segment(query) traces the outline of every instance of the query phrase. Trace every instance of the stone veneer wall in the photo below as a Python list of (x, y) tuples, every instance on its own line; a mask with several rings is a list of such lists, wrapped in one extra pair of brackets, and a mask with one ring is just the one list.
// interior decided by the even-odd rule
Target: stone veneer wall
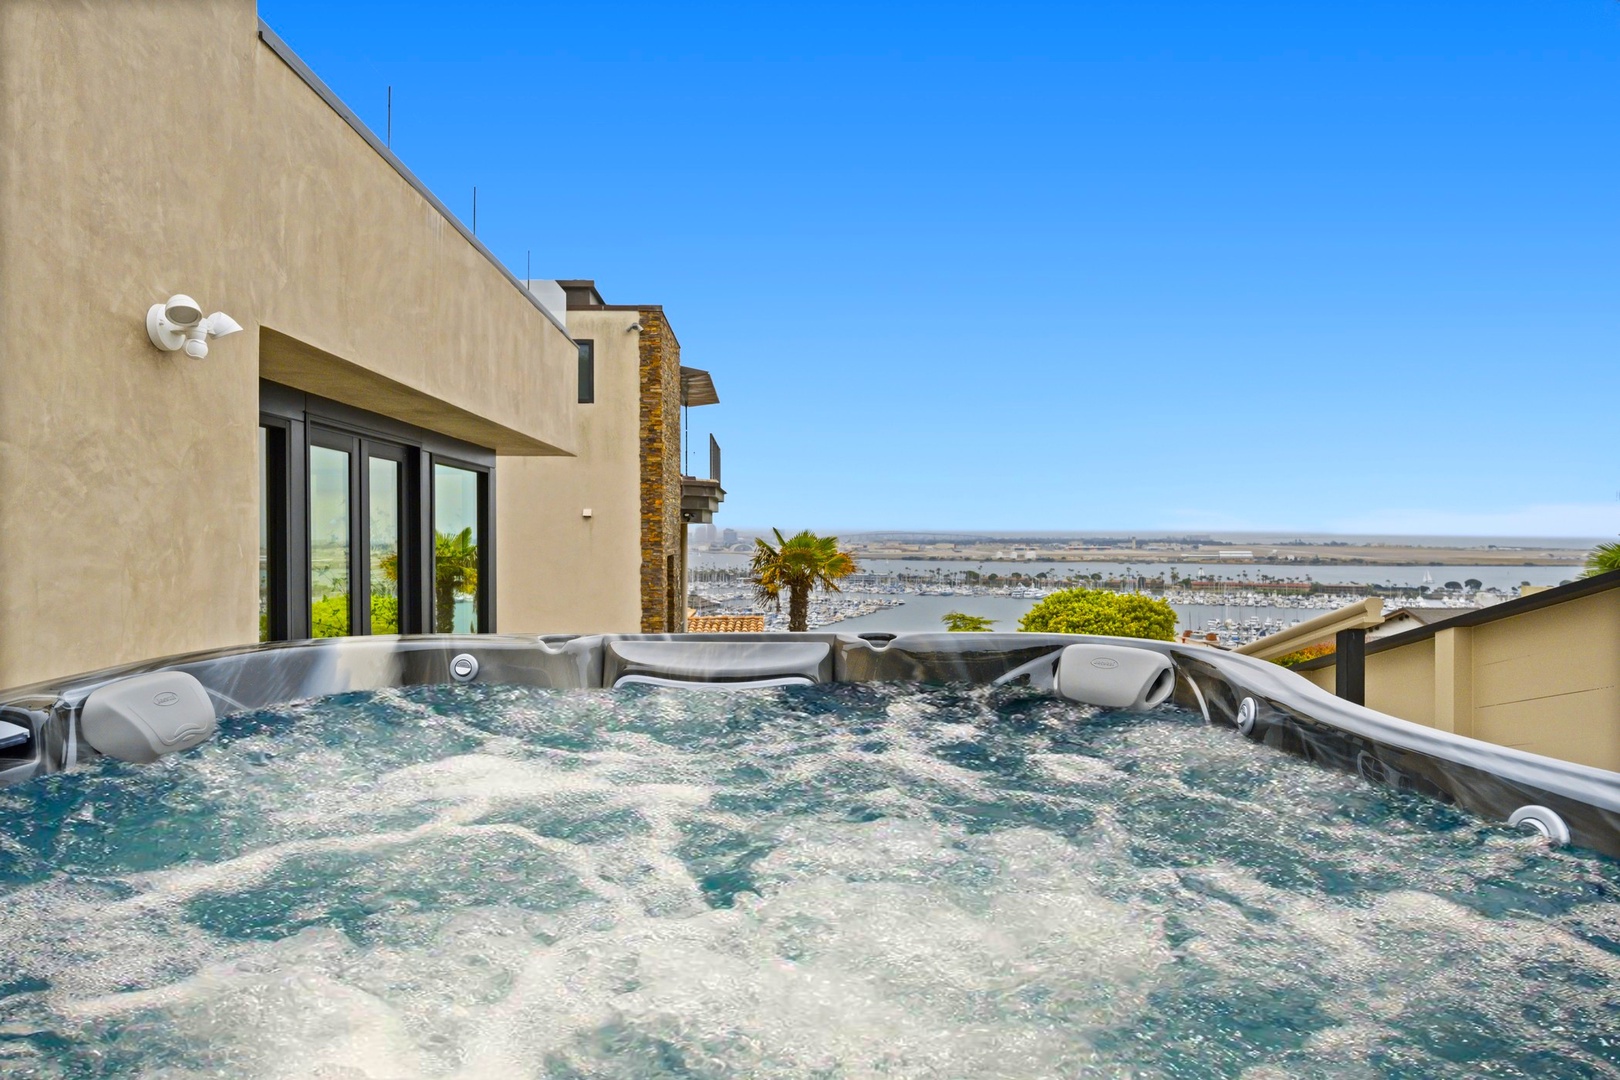
[(677, 574), (685, 574), (680, 564), (681, 496), (680, 449), (680, 347), (661, 309), (649, 308), (640, 310), (640, 410), (639, 414), (641, 535), (641, 631), (648, 633), (684, 631), (686, 601), (684, 588), (677, 584), (676, 626), (667, 625), (668, 581), (667, 560), (672, 554), (677, 559)]

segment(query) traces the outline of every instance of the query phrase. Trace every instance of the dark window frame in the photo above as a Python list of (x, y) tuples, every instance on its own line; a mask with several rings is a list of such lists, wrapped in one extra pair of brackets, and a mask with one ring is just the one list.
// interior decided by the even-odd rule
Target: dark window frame
[[(442, 465), (474, 473), (477, 477), (477, 527), (479, 549), (478, 570), (479, 585), (475, 606), (478, 633), (493, 633), (495, 609), (494, 542), (494, 483), (493, 468), (474, 461), (445, 454), (434, 453), (427, 456), (425, 471), (427, 475), (428, 503), (426, 513), (427, 535), (432, 536), (436, 505), (432, 477), (435, 466)], [(429, 562), (425, 580), (424, 606), (429, 609), (424, 620), (427, 624), (426, 632), (431, 632), (434, 571), (431, 564), (433, 547), (430, 543), (426, 548)]]
[(295, 555), (288, 537), (302, 535), (305, 530), (303, 511), (306, 473), (289, 467), (290, 462), (304, 460), (303, 428), (282, 417), (261, 413), (259, 426), (265, 433), (265, 462), (261, 481), (266, 490), (261, 493), (267, 517), (266, 574), (268, 641), (285, 640), (293, 637), (292, 612), (308, 609), (306, 584), (299, 588), (301, 561)]
[[(420, 466), (420, 455), (402, 444), (361, 438), (362, 454), (359, 467), (362, 498), (361, 514), (366, 526), (364, 559), (366, 596), (371, 596), (370, 563), (370, 463), (373, 458), (395, 461), (399, 466), (398, 546), (399, 576), (397, 599), (399, 633), (407, 633), (418, 621), (417, 609), (423, 602), (415, 585), (419, 577), (419, 564), (423, 556), (417, 506), (420, 499), (420, 487), (415, 475)], [(363, 632), (372, 634), (368, 601)]]
[(675, 554), (668, 554), (666, 558), (665, 620), (664, 633), (675, 633), (679, 624), (677, 607), (679, 586), (676, 579), (679, 568)]
[[(338, 451), (347, 455), (348, 556), (349, 636), (363, 635), (366, 631), (362, 625), (362, 610), (358, 599), (365, 585), (366, 568), (361, 567), (359, 555), (363, 538), (362, 516), (360, 512), (360, 479), (356, 476), (360, 437), (353, 433), (311, 421), (306, 427), (306, 447), (305, 476), (309, 475), (310, 461), (316, 448)], [(313, 508), (309, 500), (313, 497), (306, 479), (306, 522)], [(312, 570), (312, 553), (308, 551), (309, 563), (306, 567), (306, 579)], [(312, 624), (313, 589), (311, 585), (310, 619)], [(309, 541), (307, 529), (304, 539), (307, 552)]]
[(578, 349), (578, 404), (590, 404), (595, 402), (595, 384), (594, 339), (575, 339)]

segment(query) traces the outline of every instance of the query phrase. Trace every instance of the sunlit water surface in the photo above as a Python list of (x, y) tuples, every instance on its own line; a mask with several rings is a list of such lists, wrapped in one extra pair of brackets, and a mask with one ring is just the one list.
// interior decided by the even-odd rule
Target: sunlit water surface
[(238, 718), (201, 750), (148, 768), (108, 764), (0, 793), (0, 1075), (23, 1077), (1089, 1077), (1620, 1077), (1620, 868), (1610, 860), (1545, 847), (1432, 802), (1379, 789), (1261, 748), (1174, 710), (1146, 718), (1094, 713), (1024, 690), (848, 685), (728, 694), (430, 687), (346, 695)]

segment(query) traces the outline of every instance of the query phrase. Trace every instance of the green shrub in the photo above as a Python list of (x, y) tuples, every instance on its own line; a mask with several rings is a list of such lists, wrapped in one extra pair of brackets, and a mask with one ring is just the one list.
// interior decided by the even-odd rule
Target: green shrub
[(371, 633), (376, 634), (399, 634), (398, 617), (398, 600), (395, 596), (373, 592), (371, 599)]
[(314, 602), (312, 609), (312, 637), (317, 638), (346, 636), (350, 633), (349, 600), (348, 594), (333, 594)]
[(1173, 641), (1177, 618), (1175, 611), (1168, 603), (1135, 593), (1116, 593), (1104, 590), (1077, 588), (1054, 593), (1040, 602), (1020, 621), (1019, 630), (1027, 632), (1091, 634)]

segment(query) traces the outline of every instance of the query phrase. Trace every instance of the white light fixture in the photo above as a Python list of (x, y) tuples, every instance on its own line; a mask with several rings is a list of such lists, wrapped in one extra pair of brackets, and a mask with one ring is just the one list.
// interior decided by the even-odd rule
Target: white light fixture
[(189, 296), (177, 293), (166, 302), (152, 305), (147, 314), (146, 322), (149, 338), (154, 346), (163, 351), (178, 351), (183, 348), (188, 356), (200, 360), (208, 354), (207, 338), (224, 337), (242, 330), (240, 324), (222, 311), (202, 318), (200, 306)]
[(643, 332), (644, 328), (640, 322), (636, 321), (631, 324), (626, 330), (630, 332)]

